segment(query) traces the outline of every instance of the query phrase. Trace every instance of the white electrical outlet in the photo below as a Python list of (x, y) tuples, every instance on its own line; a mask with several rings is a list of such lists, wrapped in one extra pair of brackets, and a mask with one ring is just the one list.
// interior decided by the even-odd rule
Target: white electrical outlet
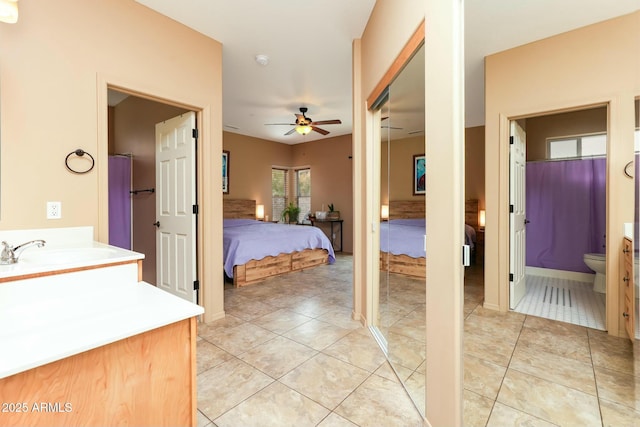
[(47, 202), (47, 219), (59, 219), (62, 217), (61, 212), (61, 202), (57, 201), (53, 201), (55, 202)]

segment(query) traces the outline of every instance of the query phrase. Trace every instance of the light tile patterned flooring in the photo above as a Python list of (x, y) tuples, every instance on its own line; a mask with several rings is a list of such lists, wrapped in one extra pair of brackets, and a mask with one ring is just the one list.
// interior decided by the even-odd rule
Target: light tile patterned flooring
[[(225, 288), (226, 319), (199, 325), (198, 356), (198, 406), (199, 426), (421, 426), (421, 419), (368, 330), (351, 320), (351, 257), (343, 254), (334, 265), (324, 266), (239, 289)], [(464, 382), (464, 421), (466, 426), (553, 426), (629, 426), (640, 425), (640, 356), (628, 340), (609, 336), (604, 332), (516, 313), (499, 313), (481, 308), (483, 289), (481, 269), (470, 270), (465, 281)], [(421, 363), (414, 369), (398, 369), (410, 389), (424, 367)], [(403, 322), (410, 335), (418, 331), (411, 314), (396, 319)], [(398, 331), (401, 324), (393, 323)]]
[(606, 300), (605, 294), (593, 291), (593, 284), (579, 281), (532, 275), (525, 275), (527, 291), (525, 295), (513, 311), (517, 312), (579, 325), (601, 330), (606, 330), (605, 314)]

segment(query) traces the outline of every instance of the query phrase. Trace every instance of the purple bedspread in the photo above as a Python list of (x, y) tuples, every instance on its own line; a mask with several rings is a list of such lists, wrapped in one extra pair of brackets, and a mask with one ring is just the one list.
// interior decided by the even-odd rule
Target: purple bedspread
[(424, 248), (425, 223), (425, 219), (398, 219), (382, 222), (380, 225), (380, 251), (398, 255), (403, 254), (415, 258), (425, 257), (426, 255)]
[[(423, 237), (426, 233), (426, 223), (425, 219), (397, 219), (380, 223), (380, 250), (397, 255), (403, 254), (415, 258), (426, 257), (424, 246), (425, 242)], [(476, 239), (475, 229), (465, 223), (465, 242), (473, 250)]]
[(307, 249), (326, 249), (329, 254), (329, 263), (335, 263), (335, 254), (331, 243), (325, 234), (317, 227), (297, 225), (279, 224), (247, 219), (225, 219), (223, 226), (223, 246), (224, 270), (228, 277), (233, 277), (233, 266), (244, 264), (251, 260), (260, 260), (267, 256), (276, 256), (282, 253), (290, 253)]

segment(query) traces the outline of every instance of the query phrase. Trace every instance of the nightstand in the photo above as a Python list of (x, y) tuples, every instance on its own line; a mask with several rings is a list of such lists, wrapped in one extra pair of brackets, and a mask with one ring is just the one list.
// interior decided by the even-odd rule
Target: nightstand
[(485, 245), (484, 247), (485, 239), (485, 229), (481, 229), (476, 231), (476, 264), (484, 264), (484, 253)]

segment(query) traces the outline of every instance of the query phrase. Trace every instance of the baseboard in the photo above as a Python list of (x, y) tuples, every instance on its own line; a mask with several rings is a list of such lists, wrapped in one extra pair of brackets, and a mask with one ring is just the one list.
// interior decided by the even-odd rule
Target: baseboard
[(351, 318), (352, 316), (352, 320), (354, 320), (360, 322), (363, 327), (366, 326), (366, 318), (362, 315), (353, 311), (352, 310)]
[(489, 304), (491, 303), (484, 302), (482, 306), (483, 308), (496, 311), (500, 311), (500, 309), (499, 305), (495, 304)]
[(537, 276), (571, 280), (583, 282), (593, 283), (595, 278), (595, 274), (586, 273), (552, 269), (535, 267), (525, 266), (525, 274), (533, 275)]

